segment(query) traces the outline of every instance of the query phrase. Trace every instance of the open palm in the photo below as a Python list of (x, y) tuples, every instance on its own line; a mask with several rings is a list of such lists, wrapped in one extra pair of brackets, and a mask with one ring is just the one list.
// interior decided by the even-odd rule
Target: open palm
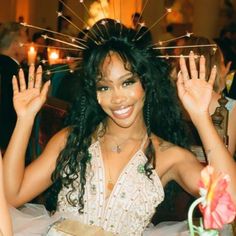
[(16, 77), (13, 77), (13, 101), (15, 110), (19, 118), (20, 117), (30, 115), (36, 115), (46, 100), (48, 90), (50, 82), (46, 82), (42, 88), (41, 90), (42, 74), (42, 69), (40, 66), (38, 69), (35, 76), (34, 70), (34, 66), (31, 66), (29, 70), (29, 74), (28, 85), (26, 85), (24, 74), (22, 70), (20, 70), (19, 75), (19, 86)]
[(190, 77), (187, 68), (185, 60), (182, 56), (180, 59), (180, 66), (181, 70), (178, 76), (177, 86), (178, 92), (179, 97), (183, 105), (190, 115), (200, 115), (204, 113), (208, 113), (209, 106), (212, 96), (213, 85), (215, 80), (216, 74), (216, 67), (213, 67), (210, 77), (208, 81), (206, 81), (205, 74), (205, 59), (202, 55), (200, 58), (200, 62), (199, 73), (196, 67), (195, 61), (193, 53), (190, 53), (189, 62), (191, 79)]

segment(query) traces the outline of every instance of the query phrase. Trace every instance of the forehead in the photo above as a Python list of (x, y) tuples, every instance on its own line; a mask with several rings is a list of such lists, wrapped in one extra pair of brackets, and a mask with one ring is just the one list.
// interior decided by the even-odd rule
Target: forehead
[(110, 52), (106, 57), (102, 65), (101, 66), (101, 71), (102, 77), (109, 78), (113, 78), (120, 77), (125, 74), (128, 74), (126, 73), (131, 72), (130, 65), (128, 62), (124, 62), (118, 53), (114, 52)]

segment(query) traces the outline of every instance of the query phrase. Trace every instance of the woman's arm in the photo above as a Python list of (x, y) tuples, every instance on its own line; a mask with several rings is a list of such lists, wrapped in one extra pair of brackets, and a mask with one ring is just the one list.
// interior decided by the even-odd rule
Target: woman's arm
[[(42, 106), (46, 99), (47, 93), (49, 86), (49, 82), (45, 83), (41, 90), (42, 74), (42, 70), (40, 66), (35, 74), (34, 68), (32, 65), (29, 70), (29, 74), (28, 85), (26, 85), (23, 72), (21, 69), (19, 73), (19, 86), (16, 77), (13, 78), (13, 101), (17, 116), (17, 120), (15, 128), (9, 144), (4, 156), (3, 163), (5, 188), (7, 200), (12, 204), (16, 206), (23, 200), (17, 199), (22, 193), (23, 189), (29, 189), (27, 180), (35, 181), (34, 187), (38, 189), (39, 171), (41, 171), (41, 179), (46, 178), (49, 174), (43, 174), (49, 172), (48, 168), (44, 168), (47, 163), (40, 161), (44, 159), (42, 158), (32, 165), (25, 168), (25, 154), (28, 143), (33, 125), (35, 116)], [(44, 180), (45, 189), (47, 184), (48, 186), (50, 179), (50, 175), (47, 180)]]
[(2, 157), (0, 152), (0, 235), (7, 236), (11, 236), (13, 235), (12, 228), (11, 220), (6, 199), (5, 200), (5, 195), (3, 183), (2, 163)]
[[(206, 152), (209, 163), (217, 171), (225, 173), (229, 175), (231, 179), (231, 181), (228, 189), (235, 203), (236, 203), (236, 164), (219, 136), (212, 122), (209, 112), (209, 106), (211, 99), (213, 86), (215, 78), (217, 72), (215, 67), (213, 68), (208, 83), (205, 79), (205, 58), (201, 56), (200, 59), (200, 63), (199, 74), (195, 64), (194, 54), (190, 52), (190, 76), (189, 74), (183, 57), (180, 58), (180, 65), (181, 71), (178, 76), (177, 87), (179, 96), (185, 108), (188, 112), (193, 122), (197, 129), (202, 141), (204, 148)], [(197, 169), (193, 168), (193, 172)], [(183, 176), (186, 173), (182, 173)]]

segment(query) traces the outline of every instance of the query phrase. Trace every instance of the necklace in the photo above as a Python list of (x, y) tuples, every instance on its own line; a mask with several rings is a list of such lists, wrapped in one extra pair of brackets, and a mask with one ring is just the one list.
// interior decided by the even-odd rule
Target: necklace
[[(122, 142), (118, 144), (114, 141), (113, 141), (115, 144), (111, 146), (111, 151), (115, 153), (120, 154), (122, 151), (122, 145), (127, 142), (130, 138), (128, 138), (122, 141)], [(138, 140), (139, 141), (142, 139)]]
[(117, 153), (121, 153), (122, 151), (121, 145), (126, 141), (128, 140), (128, 139), (122, 142), (123, 143), (117, 144), (115, 142), (115, 145), (111, 147), (111, 151)]
[[(107, 162), (108, 176), (107, 189), (111, 192), (113, 189), (115, 184), (113, 180), (112, 180), (110, 167), (109, 163), (109, 159), (107, 153), (107, 149), (105, 143), (105, 138), (103, 143), (104, 145), (104, 158), (105, 158)], [(142, 139), (140, 139), (133, 147), (131, 151), (128, 156), (128, 159), (130, 159), (130, 157), (134, 154), (136, 149), (137, 149), (137, 147)], [(119, 146), (118, 144), (117, 146)]]

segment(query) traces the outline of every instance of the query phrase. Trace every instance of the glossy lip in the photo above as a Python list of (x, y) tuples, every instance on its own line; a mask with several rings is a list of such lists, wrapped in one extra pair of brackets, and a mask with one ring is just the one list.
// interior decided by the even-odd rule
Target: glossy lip
[(126, 106), (128, 107), (123, 107), (119, 109), (113, 110), (112, 113), (115, 118), (119, 119), (123, 119), (127, 118), (132, 114), (134, 107), (132, 106)]

